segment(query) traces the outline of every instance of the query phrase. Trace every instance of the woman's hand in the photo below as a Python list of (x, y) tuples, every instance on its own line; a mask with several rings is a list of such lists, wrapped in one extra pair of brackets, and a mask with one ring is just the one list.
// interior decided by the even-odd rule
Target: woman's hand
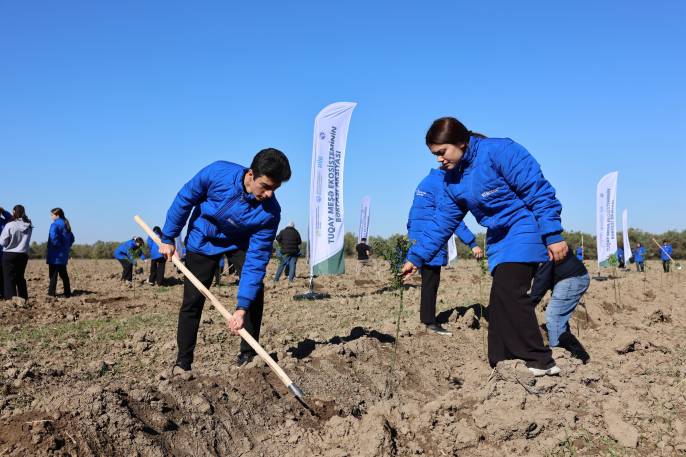
[(244, 318), (246, 311), (242, 309), (237, 309), (233, 314), (228, 323), (228, 326), (230, 330), (234, 335), (238, 335), (239, 330), (241, 330), (244, 326)]
[(161, 243), (159, 247), (159, 253), (165, 256), (166, 260), (171, 261), (175, 251), (175, 246), (172, 244)]
[(484, 255), (483, 250), (478, 246), (474, 246), (476, 247), (472, 248), (472, 253), (475, 259), (479, 260), (484, 257), (482, 256)]
[(409, 278), (409, 276), (410, 276), (417, 272), (417, 267), (407, 260), (404, 265), (402, 267), (400, 271), (404, 281), (405, 280)]
[(564, 259), (568, 252), (568, 246), (565, 240), (558, 242), (547, 246), (548, 253), (549, 259), (557, 263)]

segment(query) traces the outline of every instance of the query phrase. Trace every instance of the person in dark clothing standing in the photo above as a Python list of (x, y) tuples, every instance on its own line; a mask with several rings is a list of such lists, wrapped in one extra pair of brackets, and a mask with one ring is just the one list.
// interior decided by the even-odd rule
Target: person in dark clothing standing
[[(280, 220), (281, 208), (274, 194), (281, 184), (290, 179), (291, 171), (287, 157), (278, 149), (268, 148), (257, 153), (249, 168), (225, 161), (217, 161), (202, 169), (182, 187), (168, 211), (162, 231), (160, 252), (170, 260), (175, 250), (174, 242), (188, 220), (186, 243), (186, 266), (206, 288), (210, 288), (221, 257), (226, 254), (229, 262), (234, 265), (239, 278), (236, 309), (227, 325), (234, 334), (244, 328), (255, 340), (259, 340), (264, 302), (264, 277)], [(201, 316), (205, 298), (186, 277), (178, 324), (177, 337), (178, 354), (171, 374), (179, 374), (191, 370)], [(251, 361), (256, 354), (245, 341), (241, 341), (237, 364), (241, 366)]]
[[(147, 282), (150, 285), (155, 285), (162, 286), (164, 282), (166, 260), (165, 256), (160, 253), (158, 245), (154, 242), (152, 238), (148, 236), (147, 243), (150, 249), (150, 271), (149, 278)], [(162, 232), (160, 226), (156, 226), (152, 229), (154, 233), (160, 236)]]
[(62, 279), (65, 298), (69, 298), (71, 294), (70, 282), (67, 269), (67, 265), (71, 248), (74, 242), (74, 236), (69, 222), (66, 218), (64, 212), (61, 208), (55, 208), (51, 210), (51, 216), (53, 221), (50, 227), (47, 248), (46, 262), (49, 267), (49, 280), (48, 295), (54, 297), (56, 296), (56, 289), (58, 276)]
[(569, 321), (581, 298), (588, 289), (590, 284), (590, 279), (587, 269), (580, 260), (570, 252), (559, 264), (549, 261), (540, 264), (534, 277), (530, 295), (534, 306), (539, 303), (548, 290), (553, 291), (545, 312), (549, 346), (554, 347), (561, 347), (566, 349), (586, 364), (590, 357), (582, 345), (571, 332)]
[(17, 295), (27, 301), (28, 297), (27, 284), (24, 276), (26, 267), (28, 262), (28, 257), (33, 226), (30, 219), (26, 216), (24, 207), (20, 204), (13, 207), (12, 220), (5, 225), (0, 234), (0, 245), (3, 249), (3, 255), (2, 260), (4, 279), (4, 298), (8, 300)]
[(290, 222), (288, 226), (285, 228), (277, 235), (276, 240), (279, 244), (281, 253), (281, 261), (275, 274), (274, 281), (278, 282), (281, 275), (285, 268), (287, 268), (289, 283), (292, 283), (295, 277), (296, 272), (297, 260), (300, 254), (300, 246), (302, 242), (301, 236), (294, 226), (294, 222)]
[(371, 253), (371, 249), (369, 245), (367, 245), (367, 238), (361, 238), (360, 243), (356, 244), (357, 260), (356, 271), (356, 275), (358, 275), (362, 267), (366, 266), (369, 262), (370, 257)]

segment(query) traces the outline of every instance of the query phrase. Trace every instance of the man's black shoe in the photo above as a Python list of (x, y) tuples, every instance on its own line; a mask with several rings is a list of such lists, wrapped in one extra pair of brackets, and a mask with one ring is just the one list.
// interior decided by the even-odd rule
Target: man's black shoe
[(254, 358), (256, 354), (255, 353), (247, 352), (242, 352), (238, 354), (236, 365), (239, 367), (243, 366), (251, 362)]

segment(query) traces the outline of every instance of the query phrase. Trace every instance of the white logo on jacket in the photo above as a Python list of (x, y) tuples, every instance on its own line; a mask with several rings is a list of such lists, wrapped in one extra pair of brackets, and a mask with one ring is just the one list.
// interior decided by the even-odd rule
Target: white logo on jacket
[(489, 196), (495, 193), (499, 190), (500, 187), (496, 187), (496, 188), (481, 193), (481, 196), (484, 198)]
[(417, 189), (415, 193), (416, 196), (423, 197), (427, 195), (427, 193), (419, 189)]

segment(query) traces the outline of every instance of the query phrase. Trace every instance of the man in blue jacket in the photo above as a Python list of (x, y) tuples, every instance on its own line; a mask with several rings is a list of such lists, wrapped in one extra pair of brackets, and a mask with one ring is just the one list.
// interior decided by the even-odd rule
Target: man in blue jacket
[(665, 273), (670, 272), (671, 257), (673, 250), (672, 246), (664, 239), (662, 245), (660, 249), (660, 257), (662, 261), (663, 265), (663, 269)]
[(619, 268), (623, 269), (624, 267), (625, 269), (625, 259), (624, 252), (623, 248), (619, 247), (617, 250), (618, 269)]
[[(235, 333), (244, 328), (258, 341), (262, 317), (264, 290), (263, 280), (280, 220), (281, 209), (273, 192), (290, 179), (291, 171), (287, 157), (280, 150), (269, 148), (261, 151), (255, 156), (249, 168), (225, 161), (217, 161), (204, 168), (182, 187), (168, 211), (162, 232), (160, 252), (170, 260), (175, 251), (174, 241), (188, 220), (186, 240), (186, 266), (206, 287), (210, 287), (221, 256), (225, 255), (236, 268), (239, 278), (236, 309), (229, 323), (230, 330)], [(186, 278), (184, 285), (184, 294), (179, 316), (177, 335), (178, 356), (172, 373), (175, 374), (191, 370), (201, 315), (205, 298)], [(253, 359), (256, 353), (242, 340), (237, 362), (240, 367)]]
[(136, 237), (122, 243), (115, 248), (113, 255), (120, 263), (122, 267), (122, 273), (121, 280), (126, 282), (128, 287), (132, 287), (133, 271), (133, 267), (136, 261), (134, 257), (140, 256), (141, 260), (145, 260), (142, 250), (144, 243), (143, 239), (139, 237)]
[[(147, 282), (150, 285), (155, 285), (162, 286), (164, 282), (166, 260), (165, 256), (160, 253), (158, 245), (154, 242), (152, 238), (148, 237), (147, 241), (150, 251), (150, 271), (149, 278)], [(162, 234), (160, 227), (155, 226), (152, 231), (159, 236)]]
[(638, 272), (644, 272), (645, 270), (644, 258), (645, 254), (645, 249), (640, 242), (636, 244), (636, 248), (633, 253), (634, 260), (636, 264)]
[[(408, 235), (411, 244), (420, 237), (428, 222), (435, 217), (437, 198), (444, 190), (444, 184), (445, 170), (439, 169), (432, 169), (428, 175), (423, 179), (415, 190), (413, 203), (409, 213), (407, 225)], [(436, 302), (440, 279), (441, 267), (448, 264), (447, 245), (444, 245), (434, 257), (425, 263), (421, 268), (421, 274), (422, 282), (420, 304), (420, 321), (426, 325), (427, 330), (439, 335), (448, 336), (453, 334), (436, 322)], [(471, 248), (474, 255), (477, 259), (483, 256), (482, 250), (476, 243), (475, 237), (465, 224), (461, 221), (454, 233), (463, 243)]]
[[(0, 207), (0, 233), (1, 233), (5, 225), (12, 220), (12, 214)], [(2, 291), (4, 291), (4, 275), (2, 265), (2, 258), (3, 250), (0, 244), (0, 299), (2, 299)]]

